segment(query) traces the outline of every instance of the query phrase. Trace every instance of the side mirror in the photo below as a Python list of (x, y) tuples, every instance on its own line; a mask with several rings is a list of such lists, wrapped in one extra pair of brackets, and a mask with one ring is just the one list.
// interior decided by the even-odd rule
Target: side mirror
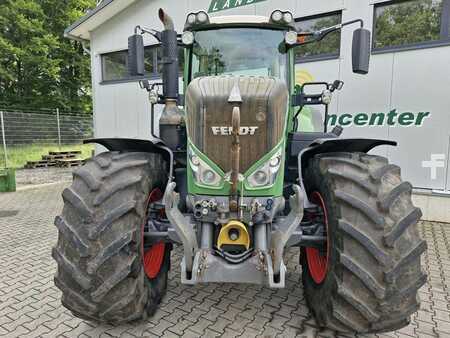
[(139, 34), (134, 34), (128, 38), (128, 71), (130, 76), (143, 76), (145, 72), (144, 51), (144, 47), (143, 36)]
[(353, 34), (352, 51), (352, 67), (354, 73), (363, 74), (367, 74), (369, 70), (370, 50), (370, 38), (371, 34), (369, 30), (362, 28), (360, 28), (355, 30)]

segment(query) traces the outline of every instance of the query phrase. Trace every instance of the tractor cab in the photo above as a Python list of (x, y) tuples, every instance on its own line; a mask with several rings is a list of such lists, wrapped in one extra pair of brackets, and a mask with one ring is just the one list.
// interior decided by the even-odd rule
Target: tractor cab
[(285, 35), (287, 31), (294, 29), (292, 15), (288, 11), (284, 15), (285, 19), (278, 23), (266, 17), (260, 16), (229, 16), (208, 18), (202, 23), (201, 19), (205, 16), (204, 12), (188, 15), (182, 37), (182, 41), (187, 51), (187, 65), (185, 83), (202, 76), (218, 76), (222, 75), (243, 76), (260, 76), (273, 77), (281, 80), (288, 86), (289, 81), (288, 60), (288, 51), (284, 45)]

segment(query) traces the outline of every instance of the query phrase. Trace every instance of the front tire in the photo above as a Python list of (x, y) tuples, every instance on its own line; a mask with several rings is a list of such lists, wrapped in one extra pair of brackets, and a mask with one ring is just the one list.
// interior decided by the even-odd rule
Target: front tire
[(420, 238), (417, 225), (421, 215), (420, 209), (414, 207), (411, 201), (411, 184), (401, 181), (399, 167), (389, 164), (385, 158), (361, 153), (329, 153), (316, 156), (311, 162), (306, 171), (305, 179), (308, 194), (319, 194), (323, 199), (325, 206), (325, 215), (328, 219), (327, 239), (328, 250), (326, 274), (322, 280), (317, 278), (317, 271), (311, 268), (312, 257), (308, 257), (306, 248), (301, 251), (302, 277), (308, 304), (320, 326), (331, 328), (337, 331), (367, 333), (392, 331), (408, 325), (411, 314), (418, 310), (419, 306), (417, 295), (418, 290), (426, 281), (426, 275), (421, 271), (420, 256), (426, 249), (426, 242)]
[(161, 156), (156, 154), (107, 152), (99, 155), (88, 161), (86, 165), (74, 171), (74, 179), (72, 185), (63, 191), (64, 208), (61, 215), (56, 217), (55, 224), (58, 229), (58, 241), (52, 252), (58, 266), (54, 284), (62, 291), (62, 304), (76, 316), (84, 319), (102, 322), (116, 323), (127, 322), (143, 318), (154, 312), (165, 291), (169, 264), (170, 247), (166, 246), (162, 266), (155, 278), (149, 281), (143, 267), (143, 240), (142, 229), (146, 220), (149, 195), (153, 188), (162, 186), (165, 182), (165, 164)]

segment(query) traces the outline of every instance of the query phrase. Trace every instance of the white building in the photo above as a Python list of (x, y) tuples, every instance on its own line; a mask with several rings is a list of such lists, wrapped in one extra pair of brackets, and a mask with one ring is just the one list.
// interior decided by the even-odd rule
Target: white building
[[(377, 152), (389, 157), (392, 162), (401, 166), (403, 178), (410, 181), (416, 189), (416, 203), (422, 207), (426, 218), (450, 221), (450, 197), (450, 180), (450, 0), (379, 1), (375, 0), (140, 0), (103, 0), (98, 6), (66, 30), (66, 36), (87, 41), (91, 52), (95, 129), (96, 137), (150, 138), (150, 115), (146, 92), (140, 89), (136, 80), (127, 76), (126, 59), (127, 39), (137, 24), (156, 29), (162, 29), (157, 12), (161, 6), (174, 18), (177, 31), (182, 32), (187, 13), (206, 9), (211, 16), (241, 14), (269, 16), (272, 11), (277, 8), (290, 10), (303, 29), (363, 18), (366, 27), (372, 31), (373, 45), (369, 75), (364, 76), (353, 74), (351, 68), (351, 41), (353, 28), (347, 28), (313, 49), (299, 51), (296, 77), (298, 82), (341, 80), (345, 82), (343, 90), (334, 96), (329, 113), (337, 115), (330, 120), (346, 124), (353, 121), (353, 126), (344, 129), (344, 137), (354, 136), (395, 140), (399, 143), (398, 147), (381, 147)], [(146, 35), (148, 79), (158, 80), (158, 51), (155, 40)], [(371, 114), (388, 113), (394, 110), (391, 126), (385, 117), (384, 125), (356, 126), (371, 120), (377, 124), (380, 119)], [(418, 15), (432, 19), (426, 22), (416, 19)], [(413, 113), (403, 114), (399, 122), (399, 113)], [(361, 113), (366, 114), (355, 119)]]

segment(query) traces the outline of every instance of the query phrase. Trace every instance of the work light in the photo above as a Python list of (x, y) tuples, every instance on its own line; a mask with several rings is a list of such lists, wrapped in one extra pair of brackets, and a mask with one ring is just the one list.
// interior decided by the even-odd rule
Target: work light
[(292, 25), (294, 21), (294, 19), (292, 13), (288, 11), (274, 10), (270, 16), (270, 22), (277, 24), (288, 25)]
[(289, 12), (285, 12), (283, 15), (283, 21), (288, 24), (292, 23), (293, 21), (293, 15)]
[(206, 12), (202, 11), (201, 10), (198, 14), (197, 12), (197, 17), (196, 19), (197, 23), (201, 24), (205, 24), (208, 20), (208, 16)]
[(186, 20), (185, 29), (191, 26), (197, 25), (201, 25), (208, 24), (209, 22), (209, 18), (208, 14), (204, 11), (200, 11), (196, 13), (189, 13)]
[(324, 90), (321, 97), (323, 103), (326, 104), (330, 104), (332, 99), (332, 94), (330, 90)]
[(187, 17), (187, 23), (191, 25), (195, 24), (196, 20), (196, 15), (194, 13), (190, 13)]
[(149, 99), (150, 103), (155, 104), (158, 102), (158, 93), (157, 91), (153, 89), (154, 90), (150, 90), (149, 95)]
[(271, 21), (275, 23), (280, 23), (283, 18), (283, 13), (279, 10), (275, 10), (271, 15)]
[(298, 43), (297, 42), (297, 32), (293, 31), (287, 31), (285, 35), (285, 40), (286, 44), (291, 45)]
[(184, 31), (182, 35), (182, 42), (183, 44), (189, 46), (187, 45), (192, 45), (194, 42), (194, 34), (190, 31)]

